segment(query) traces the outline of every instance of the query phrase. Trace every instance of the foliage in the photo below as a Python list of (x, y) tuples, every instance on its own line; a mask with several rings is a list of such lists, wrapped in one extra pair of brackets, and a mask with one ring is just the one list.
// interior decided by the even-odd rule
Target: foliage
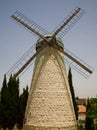
[(19, 94), (19, 79), (16, 79), (13, 77), (11, 75), (8, 83), (8, 88), (10, 95), (9, 104), (10, 102), (9, 108), (8, 106), (9, 111), (8, 115), (9, 117), (9, 121), (8, 128), (11, 129), (13, 128), (17, 120), (18, 108)]
[(86, 125), (86, 130), (89, 130), (91, 127), (91, 130), (94, 130), (94, 125), (93, 120), (96, 119), (97, 119), (97, 98), (90, 98), (92, 99), (88, 99), (87, 103), (87, 107), (86, 120), (85, 127)]
[[(10, 97), (9, 94), (8, 87), (7, 86), (6, 75), (4, 75), (4, 78), (2, 87), (1, 92), (1, 96), (0, 109), (0, 123), (2, 128), (5, 129), (8, 125), (8, 119), (9, 121), (8, 116), (9, 110), (8, 112), (9, 102)], [(6, 95), (6, 96), (5, 97), (5, 95)]]
[(88, 111), (91, 107), (90, 101), (88, 97), (87, 101), (86, 112), (88, 112)]
[(71, 68), (69, 68), (68, 79), (69, 84), (72, 98), (74, 109), (76, 117), (76, 120), (78, 120), (78, 110), (76, 101), (75, 96), (73, 84), (72, 79), (72, 75)]
[(28, 96), (28, 85), (25, 90), (25, 88), (23, 89), (23, 93), (20, 95), (19, 100), (18, 109), (19, 111), (18, 112), (17, 125), (18, 129), (22, 129), (23, 128), (24, 118), (26, 108)]
[[(0, 107), (0, 127), (4, 129), (2, 130), (6, 130), (7, 127), (10, 130), (14, 127), (15, 124), (19, 124), (19, 128), (21, 128), (23, 125), (23, 123), (25, 111), (28, 95), (28, 87), (25, 88), (27, 89), (24, 89), (22, 94), (20, 96), (19, 91), (19, 79), (16, 79), (11, 75), (7, 84), (6, 75), (4, 75), (4, 78), (1, 90), (1, 94)], [(22, 124), (18, 122), (20, 122), (21, 120)]]
[[(87, 111), (87, 115), (92, 117), (93, 118), (97, 118), (97, 98), (91, 98), (89, 102), (90, 104), (90, 106)], [(88, 103), (87, 106), (89, 106)]]
[(94, 130), (93, 123), (93, 118), (92, 118), (88, 116), (86, 116), (86, 121), (85, 126), (86, 130)]

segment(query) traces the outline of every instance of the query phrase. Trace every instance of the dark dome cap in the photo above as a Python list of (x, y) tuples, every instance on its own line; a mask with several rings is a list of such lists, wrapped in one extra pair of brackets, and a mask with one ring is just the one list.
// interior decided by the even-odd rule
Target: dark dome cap
[[(49, 42), (51, 39), (51, 43), (54, 44), (55, 44), (62, 49), (64, 49), (64, 44), (62, 42), (61, 38), (59, 36), (55, 36), (55, 37), (52, 41), (51, 38), (52, 40), (52, 35), (44, 35), (44, 36)], [(43, 39), (41, 38), (39, 38), (36, 43), (36, 50), (39, 48), (45, 43)]]

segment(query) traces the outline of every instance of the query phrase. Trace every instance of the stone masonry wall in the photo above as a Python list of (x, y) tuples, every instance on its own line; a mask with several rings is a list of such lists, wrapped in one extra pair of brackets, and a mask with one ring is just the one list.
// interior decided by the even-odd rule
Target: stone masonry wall
[(26, 111), (25, 118), (24, 130), (69, 130), (76, 130), (76, 122), (73, 107), (70, 93), (66, 71), (65, 65), (62, 54), (58, 52), (58, 50), (48, 46), (37, 56), (35, 64), (34, 72), (32, 80), (31, 85), (29, 96)]

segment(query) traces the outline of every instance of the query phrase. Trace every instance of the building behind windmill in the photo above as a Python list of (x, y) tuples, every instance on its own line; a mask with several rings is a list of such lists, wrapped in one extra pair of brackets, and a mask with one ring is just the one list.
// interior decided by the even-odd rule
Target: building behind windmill
[[(63, 58), (63, 54), (56, 49), (49, 45), (42, 50), (36, 58), (33, 76), (31, 84), (31, 86), (28, 101), (26, 110), (25, 119), (24, 130), (76, 130), (76, 123), (74, 111), (72, 102), (71, 95), (69, 88), (68, 79), (67, 79), (65, 63)], [(51, 44), (55, 44), (62, 49), (63, 49), (63, 44), (60, 38), (58, 37), (56, 37), (55, 41), (57, 42)], [(38, 49), (42, 47), (44, 43), (44, 41), (40, 38), (37, 42), (36, 47), (37, 52), (38, 50)], [(50, 39), (50, 36), (46, 36), (45, 35), (46, 39)]]

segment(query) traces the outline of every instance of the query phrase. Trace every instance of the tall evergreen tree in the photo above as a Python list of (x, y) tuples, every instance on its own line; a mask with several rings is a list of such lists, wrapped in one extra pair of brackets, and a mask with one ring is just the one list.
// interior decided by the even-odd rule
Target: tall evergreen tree
[(91, 117), (87, 115), (86, 117), (86, 121), (85, 126), (86, 130), (94, 130), (93, 122), (93, 118), (91, 118)]
[(18, 108), (19, 96), (19, 79), (15, 79), (11, 74), (8, 84), (8, 88), (10, 95), (9, 104), (10, 104), (8, 108), (9, 108), (9, 117), (8, 124), (8, 128), (11, 129), (13, 128), (17, 121)]
[(1, 126), (3, 129), (4, 130), (7, 128), (8, 124), (9, 116), (8, 117), (9, 109), (8, 108), (10, 104), (9, 105), (10, 96), (9, 91), (7, 86), (6, 75), (4, 75), (4, 78), (1, 90), (1, 96), (0, 109), (0, 122)]
[(21, 130), (23, 127), (24, 120), (25, 116), (25, 112), (27, 103), (28, 95), (28, 86), (26, 86), (26, 90), (24, 87), (23, 91), (22, 95), (21, 93), (19, 100), (19, 103), (18, 108), (19, 106), (18, 111), (19, 109), (18, 114), (17, 126), (19, 130)]
[(88, 97), (87, 101), (86, 110), (87, 113), (88, 111), (91, 107), (90, 101)]
[(8, 128), (8, 130), (11, 130), (14, 126), (16, 123), (18, 127), (20, 130), (23, 126), (23, 124), (25, 112), (28, 96), (28, 87), (27, 85), (26, 89), (23, 89), (23, 93), (19, 96), (19, 79), (16, 79), (11, 75), (9, 79), (8, 84), (6, 80), (6, 75), (4, 75), (4, 78), (1, 91), (0, 110), (0, 127), (4, 128), (3, 129), (3, 130), (7, 130), (5, 129)]
[(72, 79), (72, 75), (71, 68), (69, 68), (68, 79), (69, 84), (72, 98), (74, 108), (76, 119), (77, 121), (78, 119), (78, 110), (76, 101), (75, 96), (73, 84)]
[(94, 108), (92, 108), (92, 105), (89, 98), (88, 98), (87, 102), (86, 111), (86, 117), (85, 126), (86, 130), (94, 130), (93, 117), (94, 119), (97, 114), (97, 110), (96, 108), (96, 112)]

